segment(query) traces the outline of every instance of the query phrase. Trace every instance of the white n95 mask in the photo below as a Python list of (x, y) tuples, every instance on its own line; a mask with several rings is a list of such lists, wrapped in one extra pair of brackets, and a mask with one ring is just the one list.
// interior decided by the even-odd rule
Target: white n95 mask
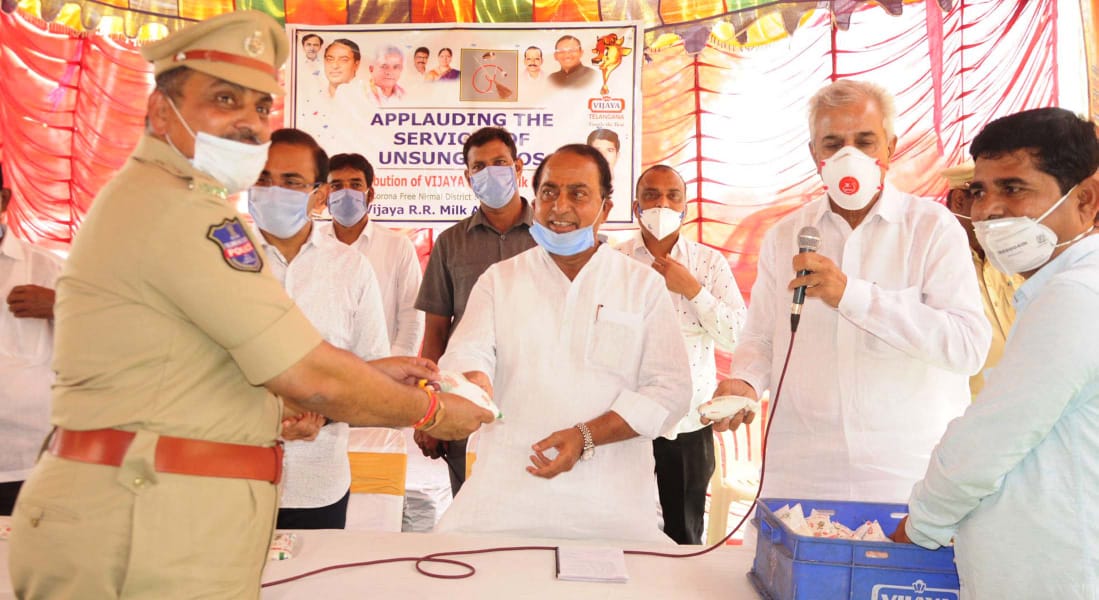
[(973, 222), (975, 235), (989, 260), (996, 269), (1008, 275), (1013, 275), (1034, 270), (1047, 263), (1056, 248), (1074, 243), (1089, 233), (1093, 228), (1087, 229), (1072, 239), (1058, 244), (1056, 234), (1047, 226), (1040, 223), (1073, 193), (1077, 186), (1074, 186), (1037, 219), (1025, 216), (994, 219)]
[(869, 156), (852, 146), (845, 146), (829, 158), (822, 160), (820, 174), (824, 184), (824, 189), (832, 200), (840, 207), (846, 210), (855, 211), (863, 209), (877, 193), (883, 189), (882, 180), (882, 170), (879, 161)]
[(679, 231), (685, 214), (666, 207), (654, 207), (641, 211), (639, 216), (641, 224), (654, 236), (660, 241)]

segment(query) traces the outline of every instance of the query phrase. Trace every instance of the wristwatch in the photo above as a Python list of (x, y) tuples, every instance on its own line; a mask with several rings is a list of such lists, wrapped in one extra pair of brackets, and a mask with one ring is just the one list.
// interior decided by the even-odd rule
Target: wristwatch
[(594, 455), (595, 446), (592, 435), (588, 426), (584, 423), (579, 423), (574, 426), (579, 429), (583, 438), (583, 449), (579, 460), (590, 460)]

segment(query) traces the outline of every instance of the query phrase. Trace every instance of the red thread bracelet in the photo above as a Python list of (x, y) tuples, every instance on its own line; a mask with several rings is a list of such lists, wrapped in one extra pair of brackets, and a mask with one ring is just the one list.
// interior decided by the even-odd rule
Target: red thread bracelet
[(429, 406), (424, 416), (420, 420), (413, 424), (413, 428), (418, 430), (432, 419), (435, 415), (439, 405), (438, 396), (432, 388), (428, 387), (423, 387), (424, 391), (429, 395)]

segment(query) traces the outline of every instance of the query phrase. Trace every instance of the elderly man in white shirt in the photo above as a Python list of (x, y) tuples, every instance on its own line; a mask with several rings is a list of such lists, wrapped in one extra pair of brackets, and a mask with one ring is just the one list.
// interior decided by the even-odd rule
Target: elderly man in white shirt
[[(0, 515), (10, 515), (20, 488), (32, 469), (49, 429), (50, 389), (54, 376), (50, 363), (53, 345), (53, 320), (54, 286), (62, 268), (61, 261), (49, 252), (19, 239), (4, 225), (0, 223), (0, 298), (5, 298), (5, 306), (0, 309), (0, 431)], [(6, 214), (11, 191), (3, 186), (3, 175), (0, 171), (0, 217)]]
[(652, 442), (665, 532), (679, 544), (701, 544), (708, 483), (715, 468), (714, 442), (711, 428), (701, 422), (696, 408), (711, 397), (717, 385), (715, 348), (733, 351), (745, 317), (746, 307), (728, 262), (720, 252), (680, 236), (680, 229), (686, 209), (685, 184), (681, 176), (669, 165), (656, 165), (643, 172), (637, 183), (633, 209), (642, 226), (639, 232), (618, 247), (625, 254), (654, 269), (663, 276), (675, 309), (687, 348), (693, 386), (690, 411), (672, 430)]
[[(367, 360), (388, 356), (389, 348), (378, 285), (369, 261), (358, 252), (316, 231), (308, 217), (308, 193), (327, 176), (328, 158), (310, 135), (295, 129), (283, 129), (272, 133), (268, 160), (257, 184), (249, 192), (249, 210), (262, 236), (262, 243), (272, 273), (327, 342)], [(349, 497), (350, 467), (347, 450), (350, 427), (344, 423), (325, 423), (314, 440), (285, 442), (284, 479), (277, 527), (287, 529), (344, 528)]]
[[(806, 285), (804, 306), (786, 377), (770, 428), (764, 496), (901, 503), (926, 467), (932, 449), (950, 420), (962, 414), (969, 402), (968, 377), (980, 369), (989, 347), (992, 332), (984, 314), (964, 232), (945, 206), (901, 193), (884, 180), (896, 143), (892, 97), (877, 85), (842, 79), (818, 91), (810, 102), (810, 151), (825, 185), (825, 194), (778, 221), (763, 238), (745, 329), (732, 361), (732, 379), (722, 382), (717, 393), (752, 397), (776, 387), (791, 338), (790, 306), (791, 290)], [(818, 251), (799, 253), (798, 235), (805, 227), (817, 228), (820, 239)]]
[(963, 417), (953, 421), (932, 456), (924, 479), (916, 484), (909, 501), (910, 515), (893, 536), (932, 549), (954, 541), (962, 598), (1047, 598), (1092, 600), (1099, 597), (1099, 520), (1095, 519), (1099, 489), (1099, 355), (1094, 346), (1099, 335), (1099, 236), (1094, 233), (1099, 204), (1099, 182), (1093, 177), (1099, 165), (1099, 146), (1093, 124), (1061, 108), (1041, 108), (1011, 115), (989, 123), (974, 139), (970, 150), (977, 162), (972, 184), (974, 229), (985, 254), (1006, 275), (1020, 274), (1027, 279), (1014, 296), (1017, 314), (1000, 362), (989, 374), (985, 386)]
[(675, 425), (685, 415), (691, 394), (690, 370), (672, 305), (659, 275), (596, 240), (597, 230), (611, 209), (611, 173), (605, 158), (589, 145), (566, 145), (545, 159), (535, 174), (535, 223), (530, 232), (540, 246), (489, 267), (473, 288), (466, 310), (439, 364), (442, 369), (466, 372), (471, 379), (493, 390), (504, 420), (482, 430), (475, 469), (438, 525), (440, 531), (487, 532), (576, 539), (667, 541), (657, 524), (651, 440)]

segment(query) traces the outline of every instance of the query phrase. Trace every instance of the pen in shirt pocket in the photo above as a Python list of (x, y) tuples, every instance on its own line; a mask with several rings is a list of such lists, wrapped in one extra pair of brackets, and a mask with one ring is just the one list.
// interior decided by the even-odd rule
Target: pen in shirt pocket
[(604, 305), (600, 303), (601, 304), (597, 304), (597, 305), (595, 313), (595, 321), (599, 321), (600, 312)]

